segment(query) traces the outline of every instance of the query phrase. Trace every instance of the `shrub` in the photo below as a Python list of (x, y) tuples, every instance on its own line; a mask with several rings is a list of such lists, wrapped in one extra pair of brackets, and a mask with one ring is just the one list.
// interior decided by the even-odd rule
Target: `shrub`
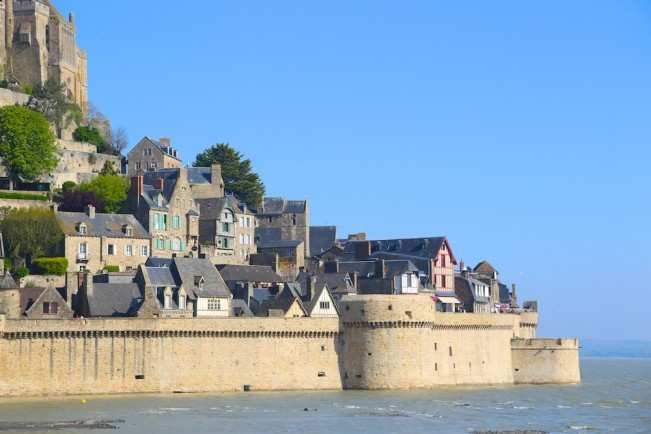
[(23, 86), (23, 92), (28, 95), (32, 96), (34, 92), (34, 88), (32, 85), (28, 84), (28, 85)]
[(27, 267), (25, 266), (20, 266), (16, 271), (16, 277), (20, 279), (21, 279), (29, 275), (29, 271)]
[(89, 143), (97, 147), (98, 152), (103, 152), (107, 146), (105, 141), (100, 132), (100, 131), (93, 127), (85, 126), (79, 126), (73, 133), (73, 137), (76, 141)]
[(4, 261), (4, 266), (5, 270), (11, 270), (13, 267), (13, 260), (10, 258), (5, 258)]
[(2, 88), (7, 89), (9, 87), (9, 83), (6, 79), (4, 80), (0, 80), (0, 88)]
[(49, 258), (39, 258), (33, 261), (33, 265), (35, 274), (40, 275), (51, 275), (64, 276), (68, 268), (68, 259), (61, 257), (55, 257)]
[(65, 192), (70, 192), (74, 190), (76, 186), (76, 183), (72, 181), (67, 181), (62, 184), (62, 192), (67, 193)]
[(0, 192), (0, 199), (9, 199), (24, 200), (47, 201), (48, 197), (44, 195), (31, 194), (27, 193), (4, 192)]
[(109, 273), (115, 273), (120, 272), (120, 270), (119, 266), (113, 265), (106, 265), (105, 267), (105, 271)]

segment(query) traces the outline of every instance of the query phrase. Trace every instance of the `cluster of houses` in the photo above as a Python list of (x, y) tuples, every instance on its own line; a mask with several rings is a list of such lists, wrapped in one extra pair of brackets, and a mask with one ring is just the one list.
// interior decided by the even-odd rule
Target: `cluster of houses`
[[(366, 294), (429, 294), (441, 312), (496, 313), (519, 310), (515, 286), (509, 288), (500, 281), (498, 271), (485, 261), (470, 269), (458, 261), (447, 237), (381, 240), (368, 240), (363, 232), (339, 240), (335, 226), (311, 226), (308, 201), (265, 197), (259, 209), (252, 210), (226, 190), (219, 165), (185, 168), (170, 140), (143, 138), (128, 155), (128, 173), (131, 183), (128, 199), (129, 214), (102, 214), (89, 205), (84, 212), (55, 212), (65, 237), (63, 249), (70, 265), (63, 285), (40, 288), (20, 288), (9, 274), (0, 269), (0, 311), (10, 318), (139, 317), (181, 318), (204, 317), (338, 317), (338, 300), (345, 295)], [(535, 303), (525, 303), (524, 309), (535, 309)]]

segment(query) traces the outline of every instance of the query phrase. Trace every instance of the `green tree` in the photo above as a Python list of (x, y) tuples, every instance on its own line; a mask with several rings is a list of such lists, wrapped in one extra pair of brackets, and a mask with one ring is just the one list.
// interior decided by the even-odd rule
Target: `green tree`
[(194, 165), (196, 167), (209, 167), (213, 164), (221, 164), (222, 170), (222, 175), (226, 190), (233, 193), (241, 200), (251, 207), (256, 208), (260, 206), (265, 192), (265, 187), (258, 174), (252, 171), (252, 164), (250, 159), (244, 159), (243, 155), (228, 144), (216, 144), (197, 155)]
[(100, 170), (100, 175), (105, 176), (114, 176), (119, 175), (119, 174), (113, 162), (111, 161), (106, 161), (101, 171)]
[(73, 137), (76, 141), (89, 143), (96, 146), (99, 153), (105, 153), (108, 147), (106, 142), (99, 131), (95, 128), (90, 126), (80, 126), (73, 132)]
[(63, 234), (52, 210), (37, 208), (29, 209), (15, 209), (10, 211), (0, 223), (0, 229), (3, 235), (7, 254), (13, 259), (25, 259), (56, 254), (63, 239)]
[(80, 184), (78, 190), (82, 192), (92, 192), (100, 201), (104, 203), (104, 207), (103, 211), (109, 213), (116, 213), (120, 211), (127, 198), (129, 187), (129, 183), (126, 178), (118, 175), (100, 175), (89, 182)]
[(52, 171), (57, 165), (59, 158), (54, 136), (47, 121), (42, 114), (33, 111), (27, 108), (18, 106), (7, 106), (0, 109), (0, 155), (6, 168), (10, 181), (10, 189), (13, 189), (14, 182), (20, 180), (30, 182), (34, 181), (41, 175)]
[(50, 122), (54, 124), (57, 132), (57, 136), (61, 139), (62, 130), (66, 128), (73, 122), (80, 124), (83, 117), (82, 111), (78, 105), (70, 101), (70, 94), (65, 85), (54, 80), (48, 80), (45, 84), (37, 85), (33, 91), (33, 96), (37, 99), (28, 103), (33, 109), (42, 113)]

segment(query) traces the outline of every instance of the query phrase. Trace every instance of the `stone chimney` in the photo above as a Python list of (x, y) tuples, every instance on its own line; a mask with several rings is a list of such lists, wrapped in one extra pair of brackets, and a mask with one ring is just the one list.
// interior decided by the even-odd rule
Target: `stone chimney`
[(371, 245), (370, 241), (357, 241), (353, 243), (354, 249), (355, 260), (364, 260), (369, 258), (371, 254)]
[(516, 284), (513, 283), (512, 285), (511, 296), (511, 306), (512, 308), (516, 308), (517, 306), (517, 301)]
[(163, 147), (168, 148), (172, 147), (171, 146), (171, 138), (167, 137), (162, 137), (158, 139), (160, 140), (159, 141)]
[(465, 264), (463, 260), (463, 258), (460, 262), (460, 263), (459, 267), (461, 272), (465, 271)]
[(96, 215), (96, 210), (94, 206), (89, 204), (85, 208), (85, 212), (88, 216), (90, 219), (94, 219)]

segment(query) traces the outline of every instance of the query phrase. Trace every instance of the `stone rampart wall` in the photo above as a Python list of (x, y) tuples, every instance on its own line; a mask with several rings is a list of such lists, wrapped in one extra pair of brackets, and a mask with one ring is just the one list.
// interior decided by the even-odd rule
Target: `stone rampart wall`
[(512, 361), (514, 373), (514, 383), (519, 384), (568, 384), (580, 383), (581, 377), (579, 359), (579, 346), (578, 339), (514, 339), (512, 343)]
[(232, 319), (152, 320), (130, 319), (49, 321), (3, 320), (4, 330), (0, 339), (0, 396), (31, 396), (85, 394), (198, 392), (242, 391), (247, 386), (254, 390), (342, 389), (339, 369), (338, 321), (325, 319)]

